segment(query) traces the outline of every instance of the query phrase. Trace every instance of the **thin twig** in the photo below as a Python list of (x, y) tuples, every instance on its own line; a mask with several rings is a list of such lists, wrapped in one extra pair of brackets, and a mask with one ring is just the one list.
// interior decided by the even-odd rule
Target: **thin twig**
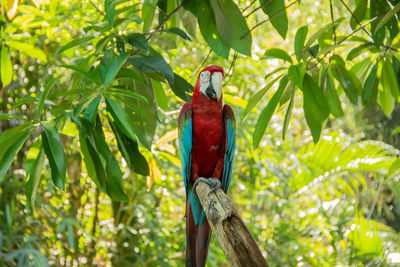
[(178, 10), (183, 6), (183, 2), (179, 5), (168, 15), (167, 16), (158, 26), (156, 26), (147, 38), (147, 40), (151, 39), (155, 32), (159, 30)]
[[(345, 7), (351, 15), (355, 20), (360, 27), (362, 25), (360, 21), (351, 10), (346, 3), (342, 0), (340, 0), (341, 2)], [(399, 51), (395, 48), (390, 46), (384, 45), (386, 44), (382, 44), (380, 45), (386, 48), (386, 52), (389, 48), (390, 50)], [(372, 35), (367, 29), (363, 28), (362, 30), (369, 36), (372, 37)]]
[(267, 1), (262, 4), (258, 7), (253, 10), (248, 14), (244, 17), (246, 18), (248, 17), (257, 11), (258, 10), (268, 5), (274, 1), (272, 0), (268, 0), (270, 1)]
[(224, 84), (222, 85), (225, 86), (229, 82), (233, 74), (233, 70), (237, 57), (238, 53), (236, 51), (235, 53), (229, 69), (226, 76), (224, 77), (224, 81), (227, 77), (228, 78)]
[[(361, 25), (361, 22), (359, 20), (354, 14), (348, 6), (343, 0), (340, 0), (341, 2), (349, 12), (351, 14), (352, 18), (354, 18), (358, 25)], [(365, 29), (364, 27), (363, 30), (367, 35), (370, 35), (368, 36), (372, 37), (372, 34)], [(365, 0), (361, 0), (363, 1)]]
[(101, 15), (105, 16), (104, 12), (100, 10), (98, 6), (92, 1), (94, 0), (89, 0), (90, 2)]
[(279, 11), (275, 14), (271, 16), (267, 19), (257, 24), (241, 37), (242, 40), (245, 37), (252, 31), (259, 26), (270, 20), (271, 20), (278, 16), (282, 13), (287, 9), (300, 0), (295, 0), (295, 1), (291, 3), (287, 6)]
[(258, 0), (253, 0), (249, 5), (242, 10), (242, 14), (251, 6)]
[(157, 107), (157, 110), (162, 113), (162, 114), (166, 116), (170, 116), (179, 114), (180, 110), (179, 109), (177, 110), (169, 111), (165, 111), (163, 110), (159, 107)]
[(190, 79), (192, 79), (199, 70), (205, 63), (209, 57), (212, 51), (212, 49), (210, 49), (208, 53), (205, 58), (204, 58), (200, 64), (196, 69), (191, 75), (189, 78)]
[[(371, 19), (353, 31), (348, 35), (338, 42), (337, 45), (339, 45), (345, 41), (357, 32), (371, 23), (376, 20), (379, 19), (385, 15), (386, 15), (386, 13), (379, 16), (377, 16)], [(324, 54), (314, 65), (307, 69), (309, 70), (313, 69), (315, 67), (330, 53), (338, 46), (335, 46)]]
[(330, 0), (330, 11), (331, 19), (333, 26), (334, 42), (335, 46), (336, 44), (336, 27), (334, 21), (333, 9), (332, 0)]

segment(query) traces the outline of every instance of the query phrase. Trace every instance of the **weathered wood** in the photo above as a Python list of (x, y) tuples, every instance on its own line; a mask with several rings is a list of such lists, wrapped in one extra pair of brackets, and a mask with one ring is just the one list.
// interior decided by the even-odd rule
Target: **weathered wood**
[(235, 267), (238, 266), (253, 266), (268, 267), (268, 264), (261, 252), (254, 239), (243, 221), (239, 215), (233, 203), (220, 188), (210, 194), (210, 186), (203, 182), (199, 182), (196, 188), (197, 195), (205, 211), (207, 218), (212, 230), (224, 252), (231, 266)]

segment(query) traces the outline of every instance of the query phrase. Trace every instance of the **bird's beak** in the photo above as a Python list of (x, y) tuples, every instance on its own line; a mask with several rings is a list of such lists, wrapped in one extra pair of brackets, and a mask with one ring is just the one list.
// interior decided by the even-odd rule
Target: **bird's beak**
[(214, 72), (210, 79), (210, 86), (213, 91), (214, 96), (217, 100), (218, 103), (220, 99), (222, 94), (222, 84), (223, 80), (222, 73), (220, 72)]

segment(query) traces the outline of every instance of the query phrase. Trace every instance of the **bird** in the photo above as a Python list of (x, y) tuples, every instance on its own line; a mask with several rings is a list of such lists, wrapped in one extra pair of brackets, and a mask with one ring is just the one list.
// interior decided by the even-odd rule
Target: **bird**
[(212, 65), (204, 68), (199, 74), (193, 92), (191, 102), (183, 105), (178, 118), (178, 136), (181, 154), (182, 171), (186, 194), (186, 208), (185, 212), (186, 222), (186, 267), (203, 267), (206, 263), (211, 234), (211, 228), (195, 191), (195, 187), (199, 181), (207, 182), (212, 188), (211, 192), (220, 187), (226, 193), (230, 184), (235, 150), (235, 140), (236, 122), (232, 108), (228, 104), (222, 105), (223, 95), (222, 90), (224, 74), (224, 69), (218, 66)]

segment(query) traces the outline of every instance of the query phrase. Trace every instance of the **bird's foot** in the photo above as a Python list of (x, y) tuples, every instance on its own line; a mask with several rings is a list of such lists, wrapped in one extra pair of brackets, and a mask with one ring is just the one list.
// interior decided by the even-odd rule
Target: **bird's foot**
[(198, 177), (193, 185), (192, 191), (197, 195), (196, 190), (196, 188), (197, 186), (200, 181), (208, 184), (211, 188), (211, 189), (208, 194), (209, 195), (214, 192), (218, 189), (221, 188), (221, 183), (219, 179), (215, 178), (209, 178), (199, 177), (199, 179)]

